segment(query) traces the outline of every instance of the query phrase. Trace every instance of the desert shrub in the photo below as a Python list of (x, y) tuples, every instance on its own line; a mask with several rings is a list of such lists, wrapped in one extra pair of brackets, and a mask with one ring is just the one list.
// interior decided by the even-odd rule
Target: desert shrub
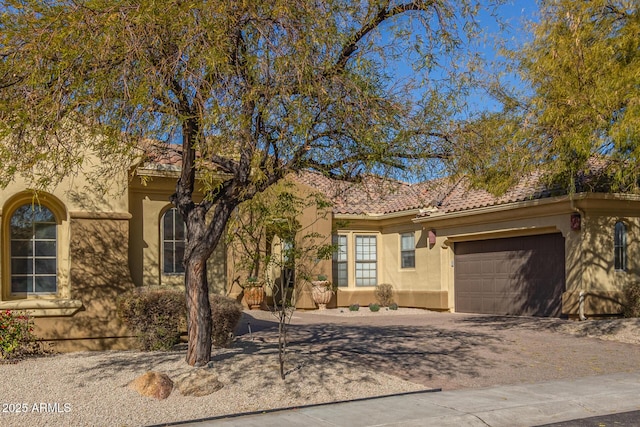
[(33, 322), (28, 313), (20, 311), (5, 310), (0, 312), (0, 359), (18, 359), (26, 355), (37, 353), (37, 345), (36, 338), (33, 334)]
[(359, 311), (360, 305), (356, 303), (357, 304), (351, 304), (349, 307), (349, 311)]
[(380, 306), (387, 307), (394, 302), (393, 299), (393, 285), (384, 283), (386, 284), (380, 284), (375, 287), (374, 294), (375, 297)]
[(212, 344), (217, 347), (228, 347), (232, 344), (234, 336), (234, 332), (242, 316), (242, 306), (234, 299), (220, 295), (211, 295), (210, 298), (212, 314)]
[(391, 304), (390, 304), (388, 308), (391, 310), (398, 310), (398, 306), (395, 302)]
[(370, 303), (369, 306), (370, 311), (374, 312), (378, 312), (380, 309), (380, 305), (375, 303)]
[(154, 290), (152, 291), (133, 292), (125, 295), (118, 300), (118, 314), (125, 323), (136, 335), (140, 349), (145, 351), (162, 350), (169, 350), (180, 341), (180, 326), (186, 317), (185, 296), (183, 292), (172, 290)]
[(640, 283), (631, 283), (624, 286), (623, 291), (624, 298), (623, 307), (623, 315), (626, 317), (640, 317)]

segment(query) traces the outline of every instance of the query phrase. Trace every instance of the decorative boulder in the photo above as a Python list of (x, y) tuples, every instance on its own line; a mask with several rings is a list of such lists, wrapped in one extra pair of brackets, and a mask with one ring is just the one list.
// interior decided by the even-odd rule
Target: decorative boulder
[(172, 380), (165, 374), (153, 371), (149, 371), (132, 381), (128, 386), (143, 396), (150, 397), (161, 400), (167, 398), (172, 392), (174, 385)]
[(182, 375), (176, 379), (176, 386), (182, 395), (198, 397), (209, 395), (223, 388), (224, 385), (220, 382), (214, 372), (204, 369), (198, 369)]

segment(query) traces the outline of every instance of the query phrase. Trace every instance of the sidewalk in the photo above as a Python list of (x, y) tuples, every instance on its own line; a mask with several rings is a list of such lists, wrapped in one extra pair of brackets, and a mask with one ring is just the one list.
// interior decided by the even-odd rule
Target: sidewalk
[(615, 413), (640, 410), (640, 371), (630, 373), (622, 373), (567, 380), (476, 389), (468, 389), (440, 392), (426, 392), (282, 410), (265, 413), (187, 422), (178, 425), (203, 427), (286, 426), (426, 426), (533, 426)]

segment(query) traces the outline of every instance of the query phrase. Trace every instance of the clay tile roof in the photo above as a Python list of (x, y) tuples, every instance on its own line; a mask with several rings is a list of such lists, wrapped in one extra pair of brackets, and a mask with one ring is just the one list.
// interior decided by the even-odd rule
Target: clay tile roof
[(415, 184), (413, 185), (398, 181), (370, 175), (364, 177), (361, 182), (356, 183), (334, 180), (316, 172), (303, 171), (295, 175), (295, 180), (319, 191), (332, 201), (334, 213), (347, 214), (367, 214), (374, 215), (387, 214), (422, 208), (429, 205), (433, 197), (430, 183)]
[(141, 147), (144, 154), (144, 160), (145, 166), (152, 166), (158, 169), (163, 169), (180, 170), (182, 163), (182, 146), (178, 144), (169, 144), (153, 142), (149, 142)]
[(529, 176), (525, 177), (516, 185), (510, 189), (503, 195), (496, 196), (485, 190), (470, 188), (466, 179), (461, 179), (452, 187), (447, 195), (440, 201), (439, 206), (442, 211), (447, 212), (454, 212), (521, 201), (539, 199), (552, 196), (553, 192), (544, 186), (540, 180), (542, 174), (537, 172)]
[[(434, 208), (441, 212), (456, 212), (522, 201), (540, 199), (560, 194), (560, 190), (547, 188), (542, 181), (543, 173), (538, 171), (524, 177), (503, 195), (496, 196), (485, 190), (471, 188), (467, 179), (463, 178), (453, 183), (449, 178), (439, 179), (412, 184), (373, 175), (367, 175), (358, 183), (335, 180), (313, 171), (300, 171), (294, 175), (294, 180), (317, 190), (333, 203), (333, 212), (340, 214), (358, 214), (381, 215), (419, 209)], [(181, 169), (182, 145), (149, 142), (142, 147), (145, 168), (176, 171)], [(593, 159), (589, 162), (588, 171), (578, 176), (578, 191), (590, 191), (597, 190), (598, 181), (606, 171), (606, 162), (601, 159)], [(418, 214), (418, 216), (427, 216), (431, 213), (427, 211)]]

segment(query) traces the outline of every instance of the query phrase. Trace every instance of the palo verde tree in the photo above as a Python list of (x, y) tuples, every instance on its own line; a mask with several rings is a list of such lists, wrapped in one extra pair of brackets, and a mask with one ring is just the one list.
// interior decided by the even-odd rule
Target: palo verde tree
[[(173, 0), (4, 0), (0, 2), (0, 152), (3, 183), (17, 173), (26, 176), (37, 189), (77, 170), (87, 151), (118, 164), (144, 141), (178, 142), (181, 146), (182, 168), (172, 200), (186, 222), (185, 274), (189, 341), (186, 359), (191, 366), (209, 363), (211, 319), (205, 263), (223, 235), (228, 220), (235, 208), (292, 172), (310, 168), (337, 178), (353, 178), (366, 171), (423, 170), (429, 162), (450, 155), (450, 120), (463, 104), (460, 100), (473, 81), (466, 42), (475, 38), (480, 29), (475, 17), (481, 5), (479, 0), (374, 0), (359, 2), (332, 0), (219, 1)], [(205, 192), (204, 200), (196, 202), (193, 197), (197, 179)], [(404, 73), (393, 73), (397, 64), (403, 64)]]
[(504, 190), (524, 172), (542, 168), (548, 171), (549, 180), (571, 192), (576, 190), (576, 177), (588, 171), (590, 159), (598, 158), (606, 176), (609, 188), (615, 191), (638, 191), (640, 172), (640, 5), (634, 0), (592, 0), (588, 1), (546, 0), (540, 2), (539, 20), (530, 23), (531, 39), (520, 48), (506, 53), (525, 91), (519, 95), (498, 90), (493, 92), (504, 104), (504, 110), (494, 114), (485, 114), (476, 122), (469, 125), (466, 134), (468, 144), (460, 143), (457, 148), (469, 148), (456, 159), (465, 162), (468, 168), (491, 189)]

